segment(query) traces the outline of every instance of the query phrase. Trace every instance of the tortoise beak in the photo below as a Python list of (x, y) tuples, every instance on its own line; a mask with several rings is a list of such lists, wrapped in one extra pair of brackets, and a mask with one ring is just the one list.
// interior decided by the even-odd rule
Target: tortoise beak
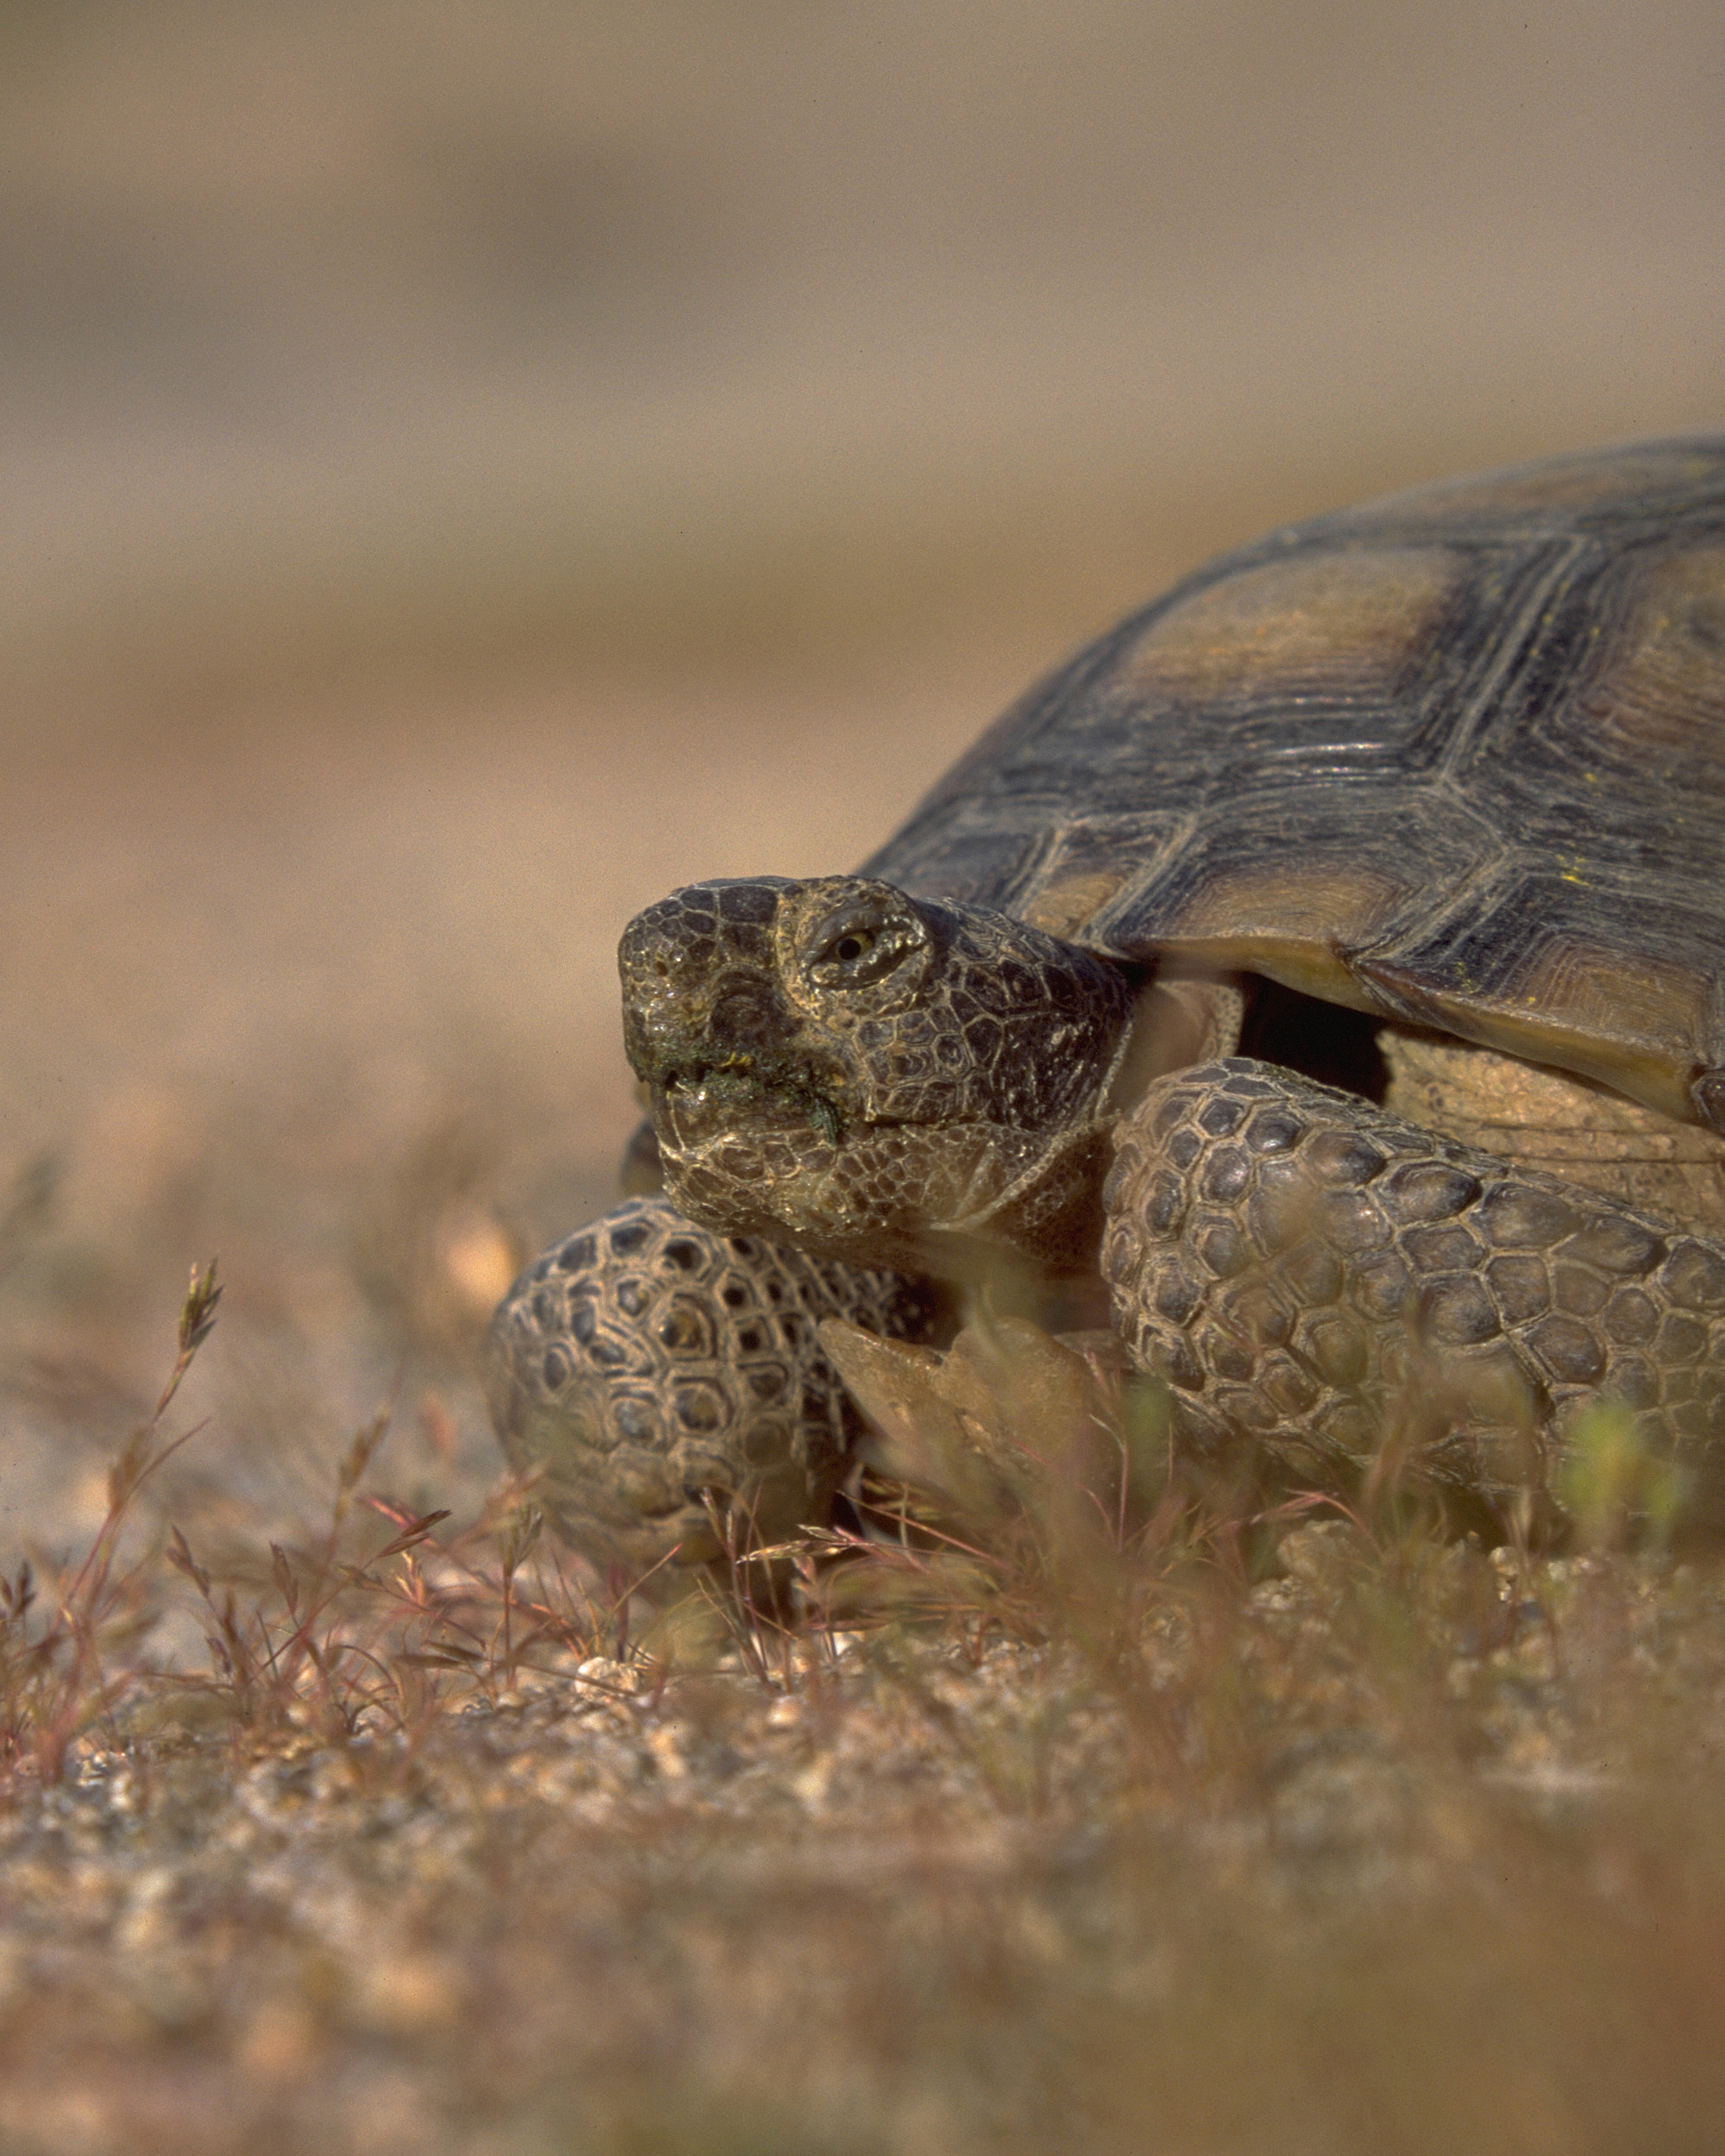
[(625, 1047), (633, 1069), (649, 1087), (660, 1137), (679, 1150), (692, 1150), (743, 1126), (810, 1132), (834, 1140), (844, 1118), (845, 1078), (830, 1055), (812, 1056), (805, 1019), (782, 991), (772, 928), (787, 882), (775, 879), (688, 887), (631, 921), (619, 944)]

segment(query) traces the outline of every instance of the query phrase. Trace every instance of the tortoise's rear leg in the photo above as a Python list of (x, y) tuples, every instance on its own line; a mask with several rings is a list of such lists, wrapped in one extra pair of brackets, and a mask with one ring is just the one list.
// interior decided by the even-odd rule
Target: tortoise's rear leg
[(1158, 1080), (1120, 1131), (1107, 1188), (1104, 1263), (1119, 1325), (1135, 1361), (1170, 1379), (1178, 1440), (1201, 1455), (1224, 1457), (1250, 1442), (1285, 1480), (1334, 1489), (1389, 1462), (1448, 1492), (1482, 1497), (1501, 1515), (1521, 1502), (1560, 1509), (1581, 1424), (1596, 1404), (1614, 1400), (1640, 1477), (1629, 1509), (1658, 1514), (1680, 1491), (1687, 1523), (1725, 1526), (1725, 1246), (1617, 1200), (1446, 1139), (1360, 1100), (1268, 1064), (1230, 1057)]

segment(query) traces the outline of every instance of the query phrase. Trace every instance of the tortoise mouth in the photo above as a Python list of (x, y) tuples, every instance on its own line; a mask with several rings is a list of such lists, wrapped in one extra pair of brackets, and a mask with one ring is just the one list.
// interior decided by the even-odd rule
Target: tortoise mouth
[(751, 1056), (743, 1055), (707, 1061), (693, 1060), (665, 1069), (655, 1088), (656, 1119), (662, 1119), (662, 1137), (681, 1151), (695, 1150), (724, 1138), (754, 1134), (812, 1137), (835, 1150), (842, 1144), (850, 1119), (811, 1065), (777, 1063), (763, 1071)]

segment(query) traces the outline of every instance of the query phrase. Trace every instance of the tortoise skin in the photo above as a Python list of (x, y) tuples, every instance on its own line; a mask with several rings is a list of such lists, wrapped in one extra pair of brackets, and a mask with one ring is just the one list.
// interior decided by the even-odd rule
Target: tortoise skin
[(1285, 529), (1211, 563), (1081, 653), (1006, 713), (859, 873), (919, 893), (998, 907), (1062, 936), (1130, 959), (1170, 958), (1262, 975), (1303, 993), (1596, 1079), (1671, 1117), (1725, 1131), (1725, 921), (1717, 888), (1725, 826), (1725, 437), (1620, 448), (1441, 486)]
[(892, 1275), (853, 1269), (737, 1236), (719, 1237), (687, 1220), (662, 1195), (634, 1199), (546, 1250), (520, 1275), (493, 1314), (483, 1365), (487, 1401), (502, 1448), (567, 1539), (640, 1580), (667, 1564), (681, 1570), (723, 1559), (718, 1525), (735, 1508), (738, 1539), (774, 1540), (825, 1511), (852, 1453), (860, 1419), (815, 1339), (821, 1321), (843, 1316), (887, 1338), (920, 1334), (928, 1322), (927, 1297)]
[(1131, 1359), (1168, 1377), (1176, 1443), (1186, 1456), (1224, 1460), (1242, 1433), (1292, 1483), (1349, 1488), (1397, 1433), (1421, 1475), (1441, 1488), (1473, 1493), (1502, 1510), (1521, 1490), (1550, 1498), (1558, 1466), (1603, 1396), (1626, 1412), (1639, 1457), (1676, 1479), (1690, 1527), (1725, 1526), (1725, 1246), (1648, 1212), (1446, 1138), (1351, 1095), (1244, 1057), (1192, 1067), (1157, 1081), (1121, 1128), (1104, 1196), (1109, 1219), (1101, 1261)]

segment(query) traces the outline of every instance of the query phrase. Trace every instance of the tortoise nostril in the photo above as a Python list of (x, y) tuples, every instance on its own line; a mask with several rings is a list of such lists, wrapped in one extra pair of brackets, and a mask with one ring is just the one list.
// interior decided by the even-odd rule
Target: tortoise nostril
[(713, 1002), (708, 1026), (714, 1043), (729, 1050), (742, 1050), (768, 1047), (782, 1039), (788, 1029), (787, 1012), (768, 981), (745, 979), (731, 984)]

